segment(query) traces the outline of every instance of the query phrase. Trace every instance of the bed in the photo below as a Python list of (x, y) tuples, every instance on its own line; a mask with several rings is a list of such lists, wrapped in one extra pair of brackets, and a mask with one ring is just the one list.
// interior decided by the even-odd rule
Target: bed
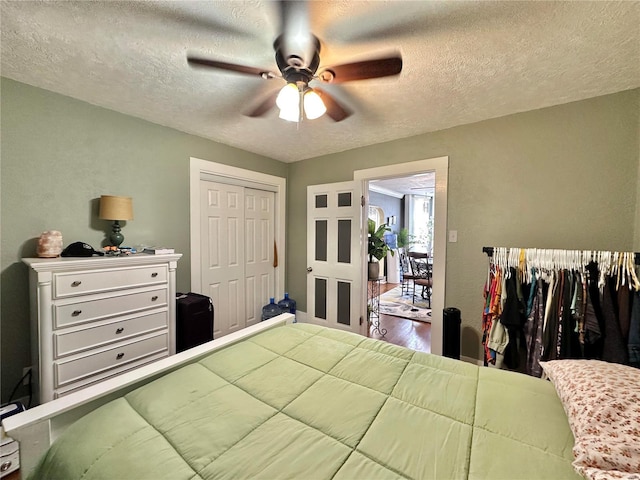
[(373, 479), (377, 478), (560, 479), (581, 478), (572, 466), (574, 439), (565, 411), (552, 382), (414, 351), (350, 333), (308, 324), (292, 324), (286, 315), (257, 326), (236, 339), (197, 348), (182, 359), (181, 364), (144, 373), (146, 379), (128, 383), (80, 406), (40, 406), (49, 410), (17, 422), (13, 416), (7, 433), (21, 435), (26, 447), (36, 453), (37, 435), (28, 432), (45, 424), (50, 433), (29, 478), (66, 479), (119, 478), (217, 479), (262, 478)]

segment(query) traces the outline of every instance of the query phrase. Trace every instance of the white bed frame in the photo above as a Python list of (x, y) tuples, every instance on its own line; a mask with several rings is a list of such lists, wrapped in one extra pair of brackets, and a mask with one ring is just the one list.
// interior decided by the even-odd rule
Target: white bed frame
[(7, 435), (18, 441), (20, 446), (20, 471), (22, 478), (26, 478), (53, 441), (71, 424), (94, 409), (180, 367), (200, 360), (215, 351), (238, 342), (269, 329), (294, 322), (296, 316), (286, 313), (242, 330), (125, 373), (79, 391), (38, 406), (3, 420), (2, 424)]

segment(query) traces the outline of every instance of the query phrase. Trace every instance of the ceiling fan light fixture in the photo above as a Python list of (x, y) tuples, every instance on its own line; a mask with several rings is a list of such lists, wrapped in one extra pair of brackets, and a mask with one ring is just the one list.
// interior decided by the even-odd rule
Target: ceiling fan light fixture
[(276, 99), (276, 104), (280, 110), (279, 118), (289, 121), (298, 122), (300, 115), (300, 93), (298, 87), (295, 83), (287, 83), (280, 91)]
[(294, 83), (287, 83), (280, 91), (276, 99), (276, 104), (281, 110), (286, 109), (298, 108), (300, 99), (299, 96), (299, 91), (297, 85)]
[(306, 117), (311, 120), (316, 119), (320, 117), (325, 114), (327, 109), (319, 95), (312, 89), (308, 89), (304, 94), (303, 100), (304, 110)]
[(298, 109), (294, 108), (287, 108), (283, 109), (280, 109), (279, 118), (287, 121), (294, 122), (299, 122), (300, 118), (300, 113)]

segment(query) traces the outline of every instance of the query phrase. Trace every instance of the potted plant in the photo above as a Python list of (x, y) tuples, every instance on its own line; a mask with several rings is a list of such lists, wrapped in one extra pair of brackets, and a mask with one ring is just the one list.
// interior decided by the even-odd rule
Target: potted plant
[(368, 272), (368, 276), (370, 280), (376, 280), (379, 276), (379, 261), (386, 256), (389, 251), (392, 256), (396, 253), (384, 242), (384, 233), (391, 230), (385, 223), (381, 225), (376, 229), (374, 220), (369, 219), (368, 224), (368, 253), (369, 257)]
[(397, 242), (398, 248), (400, 248), (407, 252), (410, 250), (412, 245), (416, 243), (415, 236), (410, 234), (408, 229), (405, 226), (398, 231), (397, 236)]

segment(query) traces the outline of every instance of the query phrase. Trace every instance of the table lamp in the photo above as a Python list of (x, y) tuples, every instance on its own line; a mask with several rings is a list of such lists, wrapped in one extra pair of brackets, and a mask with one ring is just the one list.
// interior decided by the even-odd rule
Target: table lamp
[(120, 196), (102, 195), (100, 199), (99, 219), (114, 220), (112, 234), (109, 237), (112, 245), (118, 247), (123, 243), (124, 237), (121, 232), (119, 221), (129, 220), (133, 220), (133, 215), (132, 198)]

